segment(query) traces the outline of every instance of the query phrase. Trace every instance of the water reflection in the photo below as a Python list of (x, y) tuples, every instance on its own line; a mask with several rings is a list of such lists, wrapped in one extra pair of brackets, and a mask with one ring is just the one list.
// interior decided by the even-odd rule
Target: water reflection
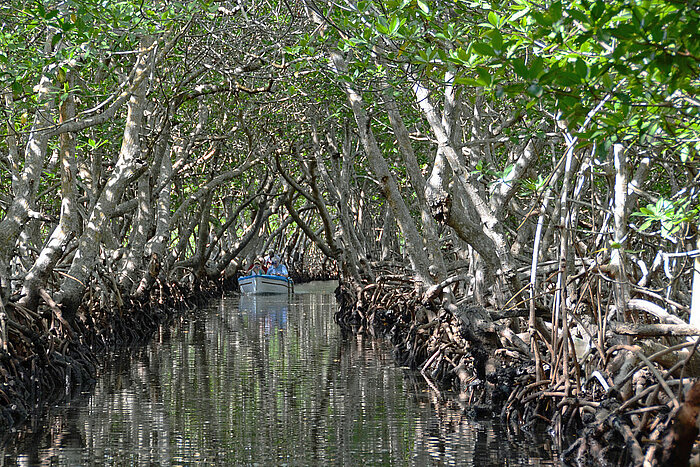
[(23, 432), (14, 444), (4, 448), (3, 465), (392, 465), (533, 465), (552, 464), (548, 446), (527, 440), (509, 442), (497, 423), (467, 421), (457, 405), (438, 404), (422, 382), (393, 364), (390, 352), (382, 342), (341, 334), (332, 317), (336, 307), (331, 284), (299, 286), (295, 294), (289, 297), (229, 297), (162, 332), (155, 342), (133, 354), (113, 359), (107, 364), (93, 393), (69, 405), (56, 408), (33, 429)]
[(265, 323), (268, 332), (278, 329), (284, 329), (286, 325), (290, 299), (290, 296), (277, 294), (275, 295), (240, 295), (238, 308), (243, 313), (247, 314), (249, 318), (253, 318)]

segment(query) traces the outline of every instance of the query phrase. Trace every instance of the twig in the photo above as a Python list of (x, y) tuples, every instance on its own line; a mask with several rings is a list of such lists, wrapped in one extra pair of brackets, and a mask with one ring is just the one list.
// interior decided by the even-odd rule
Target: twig
[(639, 348), (635, 346), (627, 346), (629, 350), (633, 352), (643, 361), (654, 376), (667, 394), (671, 400), (673, 404), (676, 410), (680, 405), (676, 396), (671, 390), (666, 381), (659, 371)]
[(644, 458), (642, 450), (630, 427), (621, 421), (618, 416), (613, 415), (608, 420), (611, 426), (619, 432), (625, 440), (629, 453), (632, 458), (632, 465), (642, 465)]

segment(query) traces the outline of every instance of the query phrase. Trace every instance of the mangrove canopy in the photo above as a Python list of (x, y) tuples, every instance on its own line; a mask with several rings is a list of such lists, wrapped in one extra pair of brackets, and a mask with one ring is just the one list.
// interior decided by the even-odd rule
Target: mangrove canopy
[[(128, 322), (151, 328), (167, 310), (206, 290), (230, 287), (253, 260), (271, 250), (282, 253), (294, 278), (338, 277), (339, 323), (354, 330), (389, 334), (401, 361), (421, 370), (430, 384), (470, 393), (475, 404), (492, 400), (516, 429), (543, 420), (561, 436), (579, 434), (576, 441), (562, 446), (567, 460), (595, 457), (634, 464), (674, 463), (689, 456), (698, 432), (685, 437), (676, 413), (697, 413), (700, 396), (683, 397), (700, 370), (696, 349), (700, 332), (700, 240), (698, 229), (700, 174), (700, 5), (694, 0), (453, 1), (393, 0), (185, 1), (9, 0), (0, 4), (0, 107), (3, 116), (0, 161), (0, 427), (20, 422), (39, 396), (68, 373), (74, 382), (94, 375), (94, 352), (129, 338)], [(66, 369), (85, 359), (82, 371)]]

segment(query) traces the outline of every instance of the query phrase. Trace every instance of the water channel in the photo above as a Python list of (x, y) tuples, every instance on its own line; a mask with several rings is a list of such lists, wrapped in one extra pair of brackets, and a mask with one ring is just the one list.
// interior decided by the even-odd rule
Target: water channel
[(333, 320), (335, 308), (334, 283), (299, 284), (292, 298), (225, 297), (163, 329), (152, 344), (106, 361), (94, 390), (69, 404), (50, 408), (47, 415), (20, 434), (15, 442), (2, 448), (1, 465), (35, 465), (68, 466), (91, 465), (457, 465), (554, 465), (559, 462), (548, 438), (517, 437), (508, 433), (497, 421), (474, 421), (465, 417), (457, 404), (441, 403), (418, 374), (394, 365), (387, 343), (342, 333)]

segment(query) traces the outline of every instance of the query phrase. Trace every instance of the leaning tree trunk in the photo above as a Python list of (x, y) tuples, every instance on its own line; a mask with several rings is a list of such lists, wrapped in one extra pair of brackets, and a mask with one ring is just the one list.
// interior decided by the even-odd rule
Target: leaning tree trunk
[(149, 74), (154, 54), (143, 39), (141, 46), (142, 51), (137, 60), (135, 79), (140, 81), (139, 85), (129, 100), (127, 116), (120, 153), (112, 173), (91, 212), (85, 229), (79, 240), (78, 248), (70, 268), (62, 284), (58, 301), (63, 307), (66, 318), (72, 320), (79, 305), (93, 270), (104, 235), (103, 231), (109, 229), (109, 221), (128, 184), (144, 170), (139, 159), (140, 153), (139, 136), (141, 132), (147, 80), (142, 75)]
[(446, 268), (440, 247), (436, 224), (429, 207), (426, 195), (426, 182), (422, 174), (405, 125), (393, 96), (393, 88), (387, 86), (383, 94), (385, 106), (394, 134), (397, 139), (398, 144), (410, 182), (416, 194), (420, 211), (424, 244), (423, 247), (427, 253), (430, 263), (434, 268), (432, 272), (436, 283), (446, 279)]
[[(344, 253), (344, 257), (357, 262), (350, 267), (357, 268), (359, 273), (367, 277), (370, 281), (374, 281), (374, 272), (368, 260), (369, 255), (367, 242), (360, 239), (361, 234), (358, 230), (357, 225), (352, 219), (350, 203), (351, 189), (349, 183), (349, 168), (351, 164), (350, 146), (346, 140), (339, 148), (330, 132), (326, 134), (330, 148), (333, 153), (331, 157), (331, 168), (335, 170), (333, 178), (329, 173), (323, 159), (315, 121), (312, 130), (312, 139), (314, 146), (314, 154), (316, 162), (311, 168), (320, 172), (332, 204), (337, 206), (339, 227), (333, 236), (339, 238), (345, 245), (349, 245), (352, 251)], [(309, 174), (313, 185), (312, 194), (322, 200), (318, 185), (313, 178), (313, 174)], [(350, 137), (346, 133), (344, 137)]]
[[(423, 242), (391, 172), (371, 129), (370, 121), (364, 108), (362, 98), (349, 83), (345, 82), (345, 90), (349, 103), (354, 115), (361, 142), (376, 177), (380, 183), (380, 187), (395, 217), (406, 242), (407, 251), (417, 282), (426, 288), (434, 284), (435, 280), (431, 275), (430, 263), (428, 256), (423, 248)], [(331, 52), (331, 59), (337, 73), (346, 73), (347, 67), (342, 56), (336, 52)]]
[[(153, 272), (160, 269), (165, 247), (164, 243), (169, 237), (167, 230), (169, 224), (170, 208), (170, 198), (173, 172), (169, 143), (172, 117), (174, 110), (164, 112), (157, 118), (152, 117), (157, 123), (152, 133), (159, 135), (153, 147), (153, 159), (150, 170), (139, 178), (136, 190), (136, 196), (133, 200), (137, 205), (127, 249), (119, 280), (120, 287), (128, 293), (137, 291), (142, 294), (155, 280)], [(150, 262), (146, 268), (146, 261)]]
[(151, 181), (147, 172), (138, 179), (136, 193), (137, 207), (132, 226), (122, 271), (119, 280), (120, 289), (127, 291), (133, 290), (136, 282), (136, 278), (144, 265), (144, 251), (146, 243), (151, 233), (154, 221), (155, 213), (154, 207), (152, 202)]
[[(13, 191), (14, 195), (11, 205), (7, 208), (5, 218), (0, 221), (0, 301), (7, 300), (11, 291), (11, 261), (16, 244), (29, 219), (38, 215), (34, 210), (35, 195), (38, 191), (38, 184), (40, 180), (45, 158), (48, 140), (44, 129), (52, 124), (50, 113), (55, 105), (51, 87), (50, 71), (45, 69), (38, 85), (37, 102), (44, 102), (37, 109), (29, 135), (25, 151), (24, 165), (21, 173), (13, 175)], [(8, 147), (16, 146), (14, 139), (14, 127), (9, 133)], [(11, 170), (19, 170), (20, 164), (16, 159), (17, 164)]]
[[(430, 101), (430, 93), (422, 84), (414, 79), (413, 86), (416, 101), (423, 112), (437, 140), (439, 148), (443, 153), (451, 168), (458, 186), (465, 195), (461, 200), (468, 212), (476, 213), (479, 221), (475, 222), (469, 219), (467, 213), (462, 214), (458, 222), (466, 222), (465, 229), (456, 229), (461, 238), (473, 247), (484, 257), (487, 262), (497, 263), (511, 294), (517, 294), (521, 288), (517, 277), (516, 266), (509, 249), (506, 239), (499, 221), (487, 202), (469, 182), (469, 173), (453, 145), (448, 131), (438, 112)], [(457, 222), (453, 222), (452, 226), (457, 228)]]
[[(29, 309), (36, 310), (40, 294), (40, 290), (46, 283), (54, 267), (62, 256), (64, 247), (77, 229), (78, 221), (77, 208), (75, 199), (76, 171), (75, 150), (76, 152), (75, 138), (72, 133), (68, 132), (60, 134), (59, 160), (61, 177), (61, 204), (59, 221), (23, 282), (20, 303)], [(66, 77), (71, 90), (61, 104), (59, 111), (59, 124), (75, 118), (75, 101), (72, 93), (74, 72), (69, 72)]]
[[(310, 189), (308, 191), (287, 172), (282, 166), (280, 160), (276, 158), (277, 169), (294, 191), (300, 194), (312, 204), (317, 212), (322, 224), (323, 238), (313, 231), (307, 222), (303, 220), (294, 205), (291, 191), (284, 198), (285, 207), (296, 223), (326, 256), (340, 262), (341, 266), (346, 274), (361, 282), (360, 268), (356, 259), (359, 254), (353, 247), (351, 239), (347, 238), (342, 247), (343, 240), (334, 233), (333, 221), (318, 186), (317, 179), (317, 173), (318, 163), (316, 159), (310, 161), (308, 165), (301, 161), (299, 163)], [(350, 232), (345, 232), (348, 237)], [(317, 147), (313, 150), (318, 151)]]
[[(152, 194), (155, 198), (154, 217), (154, 233), (146, 242), (143, 249), (143, 256), (150, 258), (149, 267), (143, 269), (135, 294), (140, 295), (149, 290), (158, 276), (164, 260), (166, 244), (170, 239), (170, 233), (169, 229), (173, 171), (169, 145), (167, 141), (168, 137), (163, 136), (156, 146), (156, 157), (151, 176), (156, 182), (155, 187), (156, 193)], [(164, 135), (169, 135), (170, 125), (166, 123), (163, 131)]]

